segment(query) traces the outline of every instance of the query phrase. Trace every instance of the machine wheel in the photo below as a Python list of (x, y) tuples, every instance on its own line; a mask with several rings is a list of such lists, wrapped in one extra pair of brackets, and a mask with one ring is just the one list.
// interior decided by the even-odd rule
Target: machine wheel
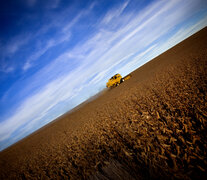
[(124, 82), (124, 81), (123, 77), (120, 81), (120, 83)]

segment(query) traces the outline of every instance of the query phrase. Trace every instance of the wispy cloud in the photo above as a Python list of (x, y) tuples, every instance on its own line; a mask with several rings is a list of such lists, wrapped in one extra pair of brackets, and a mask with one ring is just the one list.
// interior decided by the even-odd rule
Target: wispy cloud
[(3, 56), (7, 56), (6, 55), (10, 56), (17, 52), (23, 45), (27, 44), (30, 39), (31, 38), (29, 34), (25, 35), (21, 34), (19, 35), (18, 35), (10, 40), (11, 41), (6, 42), (6, 44), (5, 45), (0, 48), (2, 48), (1, 53), (3, 53), (2, 57)]
[(8, 61), (9, 58), (13, 57), (13, 55), (21, 49), (21, 47), (28, 43), (28, 42), (30, 38), (29, 34), (28, 36), (23, 38), (23, 36), (21, 35), (19, 35), (17, 36), (4, 44), (3, 46), (1, 43), (0, 48), (0, 72), (7, 73), (13, 72), (15, 69), (16, 68), (13, 61)]
[(48, 40), (47, 40), (46, 44), (42, 47), (39, 47), (37, 51), (35, 53), (28, 57), (28, 58), (23, 67), (23, 70), (27, 70), (32, 67), (33, 64), (32, 63), (37, 60), (38, 60), (38, 58), (44, 54), (50, 49), (64, 42), (69, 40), (71, 35), (72, 34), (68, 32), (66, 33), (62, 33), (64, 34), (57, 38), (52, 38)]
[(187, 27), (180, 28), (173, 36), (168, 39), (168, 44), (165, 44), (168, 46), (164, 49), (168, 49), (170, 48), (174, 45), (182, 41), (196, 32), (200, 30), (204, 27), (207, 26), (207, 16), (204, 17), (204, 18), (199, 21), (195, 24), (191, 26), (186, 28)]
[[(49, 50), (56, 46), (60, 45), (60, 44), (70, 40), (72, 28), (77, 24), (79, 20), (90, 13), (90, 12), (94, 7), (96, 3), (91, 3), (91, 5), (85, 10), (80, 11), (78, 15), (73, 18), (70, 22), (65, 24), (64, 22), (60, 25), (57, 19), (62, 19), (62, 17), (67, 15), (67, 14), (70, 9), (71, 8), (67, 9), (59, 15), (56, 15), (52, 21), (46, 25), (44, 26), (33, 35), (33, 39), (39, 37), (43, 34), (44, 34), (51, 29), (49, 28), (55, 28), (59, 27), (59, 29), (62, 29), (57, 33), (59, 34), (55, 36), (46, 40), (45, 40), (44, 44), (40, 43), (41, 45), (38, 46), (35, 52), (30, 55), (27, 59), (22, 68), (25, 71), (29, 69), (35, 65), (35, 61), (37, 60)], [(59, 0), (55, 0), (55, 4), (59, 4)]]
[(105, 25), (116, 19), (120, 17), (120, 16), (127, 6), (129, 2), (130, 1), (127, 1), (125, 2), (118, 7), (116, 7), (112, 9), (108, 12), (107, 13), (102, 20), (101, 24)]
[(14, 67), (10, 66), (8, 66), (2, 65), (0, 69), (0, 72), (9, 73), (14, 71)]

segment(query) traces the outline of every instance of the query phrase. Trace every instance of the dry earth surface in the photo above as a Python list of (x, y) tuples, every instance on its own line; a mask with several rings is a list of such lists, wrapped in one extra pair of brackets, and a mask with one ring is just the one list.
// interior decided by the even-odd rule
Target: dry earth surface
[(65, 115), (0, 153), (0, 179), (167, 179), (193, 179), (197, 178), (202, 179), (207, 179), (207, 79), (207, 27), (199, 32), (167, 51), (143, 66), (132, 73), (132, 78), (126, 81), (116, 88), (104, 92), (94, 100), (88, 102), (71, 112)]

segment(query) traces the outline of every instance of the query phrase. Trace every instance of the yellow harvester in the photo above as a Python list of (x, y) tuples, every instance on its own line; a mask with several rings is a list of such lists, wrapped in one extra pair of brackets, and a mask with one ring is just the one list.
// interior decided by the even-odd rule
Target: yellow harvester
[(130, 74), (126, 76), (123, 78), (122, 77), (120, 74), (116, 74), (110, 78), (106, 84), (106, 86), (107, 88), (114, 87), (118, 86), (120, 84), (131, 77), (131, 75)]

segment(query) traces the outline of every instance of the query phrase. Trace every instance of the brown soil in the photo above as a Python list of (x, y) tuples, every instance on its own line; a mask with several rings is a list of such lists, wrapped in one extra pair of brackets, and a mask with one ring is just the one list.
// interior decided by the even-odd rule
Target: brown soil
[(146, 64), (132, 73), (132, 78), (124, 82), (118, 87), (103, 93), (96, 99), (85, 104), (74, 111), (67, 114), (16, 144), (0, 153), (0, 179), (119, 179), (192, 179), (196, 178), (203, 179), (207, 179), (207, 74), (207, 27), (181, 43)]

